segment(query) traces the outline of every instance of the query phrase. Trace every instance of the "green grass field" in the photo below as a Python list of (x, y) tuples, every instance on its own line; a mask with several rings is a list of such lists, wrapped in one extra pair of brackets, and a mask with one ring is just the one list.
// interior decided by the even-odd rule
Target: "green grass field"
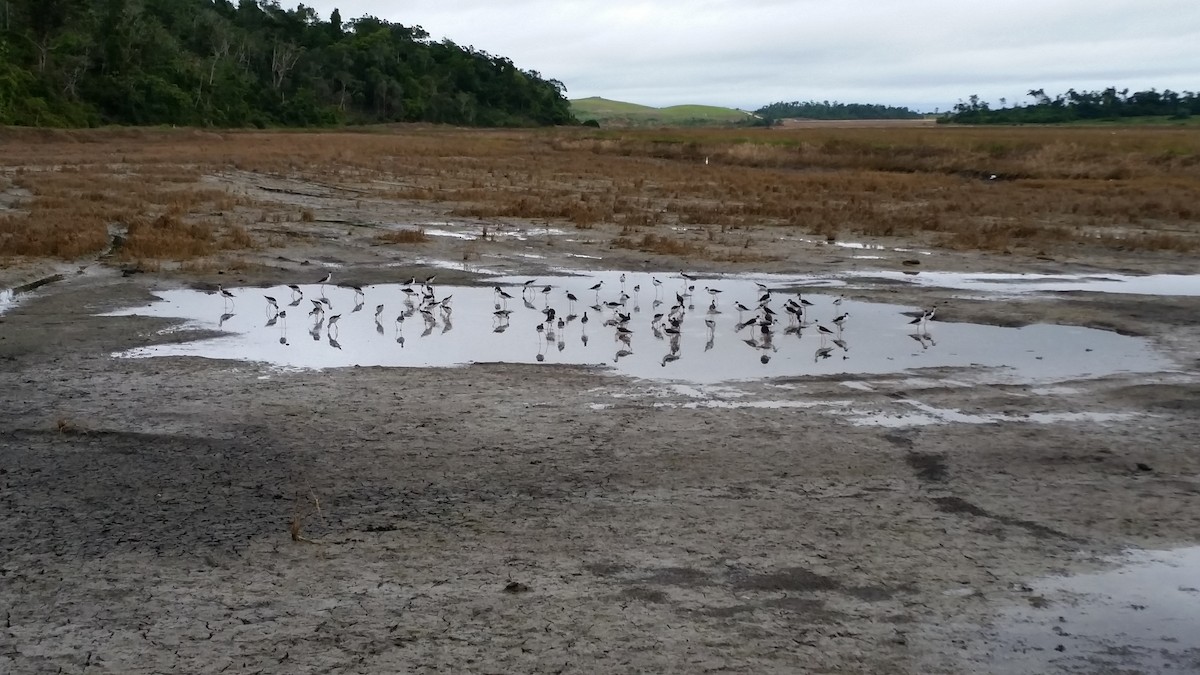
[(594, 120), (604, 126), (693, 126), (726, 125), (744, 122), (752, 119), (752, 115), (746, 112), (729, 108), (699, 105), (681, 105), (659, 108), (595, 97), (571, 100), (572, 113), (581, 121)]

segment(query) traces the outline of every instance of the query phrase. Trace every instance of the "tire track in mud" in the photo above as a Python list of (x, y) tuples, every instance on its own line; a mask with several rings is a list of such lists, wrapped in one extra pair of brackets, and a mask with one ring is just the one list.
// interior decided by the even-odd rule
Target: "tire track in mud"
[[(980, 507), (959, 496), (949, 495), (928, 498), (937, 510), (944, 513), (967, 516), (992, 520), (1004, 525), (1021, 529), (1038, 538), (1063, 540), (1083, 545), (1086, 541), (1037, 522), (1001, 514), (995, 514)], [(945, 454), (921, 452), (914, 450), (916, 443), (912, 435), (903, 433), (890, 433), (882, 435), (884, 439), (897, 446), (906, 449), (905, 460), (921, 483), (940, 485), (949, 482), (950, 474)]]

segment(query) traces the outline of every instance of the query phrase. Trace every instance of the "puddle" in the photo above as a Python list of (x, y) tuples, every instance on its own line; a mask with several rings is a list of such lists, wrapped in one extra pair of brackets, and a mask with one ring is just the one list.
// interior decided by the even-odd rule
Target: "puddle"
[[(854, 426), (875, 426), (895, 429), (937, 425), (1019, 423), (1033, 424), (1088, 423), (1093, 424), (1126, 421), (1137, 416), (1132, 413), (1084, 412), (1043, 412), (1023, 414), (988, 413), (964, 413), (958, 409), (941, 408), (910, 399), (896, 402), (911, 406), (915, 412), (888, 412), (870, 411), (855, 407), (862, 404), (847, 400), (733, 400), (719, 397), (702, 400), (679, 402), (668, 401), (652, 403), (657, 408), (704, 409), (820, 409), (824, 412), (844, 419)], [(859, 382), (841, 382), (850, 389), (874, 391), (869, 385)], [(594, 405), (595, 410), (610, 407), (604, 404)], [(746, 396), (743, 391), (732, 398)]]
[(27, 296), (43, 286), (61, 281), (65, 278), (62, 274), (56, 274), (21, 285), (11, 288), (0, 289), (0, 316), (15, 307), (20, 302), (21, 298)]
[[(910, 253), (915, 253), (921, 255), (932, 255), (932, 251), (926, 251), (907, 248), (891, 247), (879, 244), (873, 244), (862, 242), (820, 240), (801, 237), (799, 241), (820, 245), (828, 245), (840, 248), (861, 250), (882, 251), (888, 251)], [(858, 258), (882, 259), (885, 256), (852, 256)]]
[(980, 292), (995, 297), (1022, 295), (1033, 293), (1083, 291), (1101, 293), (1170, 296), (1200, 296), (1200, 275), (1130, 275), (1112, 274), (1090, 275), (1010, 274), (997, 273), (901, 272), (878, 271), (845, 273), (844, 277), (863, 277), (883, 279), (921, 286)]
[(473, 234), (465, 232), (456, 232), (444, 230), (430, 229), (425, 229), (424, 232), (427, 236), (451, 238), (466, 240), (474, 240), (479, 238), (479, 234)]
[[(425, 234), (429, 236), (467, 240), (479, 240), (486, 231), (488, 238), (497, 239), (501, 238), (519, 241), (525, 241), (532, 237), (562, 236), (568, 234), (566, 230), (548, 227), (532, 227), (526, 228), (483, 223), (461, 223), (445, 221), (432, 221), (414, 225), (424, 230)], [(397, 229), (411, 226), (395, 225)]]
[(989, 652), (991, 673), (1067, 672), (1200, 672), (1200, 546), (1169, 551), (1135, 551), (1113, 560), (1122, 566), (1110, 571), (1039, 579), (1031, 584), (1030, 605), (1007, 610), (998, 619)]
[(401, 263), (389, 263), (387, 267), (421, 267), (452, 270), (492, 276), (503, 274), (501, 271), (468, 262), (459, 262), (447, 260), (427, 258), (418, 258)]
[[(769, 303), (777, 321), (766, 330), (749, 322), (758, 311), (739, 311), (736, 304), (756, 308), (762, 291), (754, 279), (709, 278), (687, 282), (679, 276), (627, 273), (623, 287), (619, 271), (584, 276), (541, 278), (525, 288), (526, 278), (505, 277), (494, 279), (512, 299), (504, 299), (491, 287), (437, 287), (434, 296), (452, 308), (419, 312), (419, 286), (410, 297), (396, 284), (365, 287), (363, 297), (344, 287), (303, 285), (304, 298), (293, 302), (288, 287), (234, 289), (232, 302), (214, 294), (188, 290), (163, 291), (158, 302), (113, 314), (185, 318), (191, 327), (228, 332), (218, 338), (132, 350), (121, 356), (190, 355), (251, 361), (301, 368), (368, 366), (442, 367), (487, 362), (595, 365), (636, 377), (702, 383), (789, 376), (896, 372), (925, 366), (996, 369), (997, 377), (1011, 381), (1043, 381), (1104, 376), (1119, 372), (1155, 372), (1171, 366), (1142, 339), (1081, 327), (1038, 325), (1016, 328), (933, 322), (911, 325), (911, 307), (848, 300), (836, 295), (806, 292), (806, 324), (790, 323), (783, 304), (799, 296), (774, 292)], [(677, 334), (666, 325), (673, 305), (689, 285), (694, 287)], [(324, 317), (341, 316), (334, 327), (309, 317), (312, 301), (324, 294), (331, 304)], [(265, 296), (273, 296), (288, 314), (271, 321)], [(548, 323), (542, 309), (556, 309), (556, 319)], [(615, 321), (620, 313), (629, 317), (622, 325)], [(846, 314), (840, 329), (834, 318)], [(384, 305), (376, 323), (376, 305)]]
[(897, 402), (913, 407), (914, 412), (892, 413), (864, 412), (851, 410), (842, 413), (851, 424), (858, 426), (876, 426), (892, 428), (953, 424), (973, 424), (1020, 423), (1043, 424), (1068, 423), (1097, 423), (1125, 421), (1136, 416), (1131, 413), (1074, 412), (1040, 412), (1020, 414), (992, 413), (965, 413), (957, 409), (936, 407), (922, 402), (909, 399)]

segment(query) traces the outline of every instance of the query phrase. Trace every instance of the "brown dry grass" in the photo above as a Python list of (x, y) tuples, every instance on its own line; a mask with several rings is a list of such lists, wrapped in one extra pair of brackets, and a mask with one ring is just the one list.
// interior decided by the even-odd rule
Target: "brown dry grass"
[[(255, 203), (204, 180), (237, 171), (354, 189), (383, 208), (399, 199), (432, 202), (453, 214), (484, 218), (536, 219), (588, 228), (607, 226), (621, 232), (617, 245), (677, 256), (733, 258), (739, 237), (704, 243), (681, 240), (669, 228), (684, 226), (734, 233), (750, 228), (790, 228), (821, 237), (882, 236), (917, 238), (924, 244), (966, 249), (1037, 253), (1080, 246), (1109, 251), (1193, 251), (1200, 248), (1200, 134), (1173, 128), (820, 128), (741, 130), (465, 130), (423, 126), (359, 132), (249, 132), (205, 133), (189, 130), (0, 131), (0, 174), (11, 180), (9, 209), (0, 211), (0, 254), (76, 257), (103, 249), (107, 224), (132, 223), (152, 223), (165, 214), (179, 222), (167, 228), (144, 227), (146, 256), (187, 258), (260, 241), (278, 241), (278, 232), (313, 222), (314, 213), (281, 204)], [(250, 236), (264, 223), (276, 223), (269, 236)], [(370, 233), (380, 239), (416, 235)], [(762, 255), (746, 248), (739, 255)]]
[(424, 229), (420, 228), (412, 229), (402, 229), (390, 230), (377, 236), (376, 240), (382, 243), (393, 244), (411, 244), (428, 242), (429, 238)]
[(142, 167), (132, 166), (117, 168), (95, 163), (18, 166), (12, 175), (9, 193), (29, 195), (27, 199), (16, 198), (7, 213), (0, 214), (0, 255), (10, 255), (72, 259), (98, 254), (109, 248), (111, 232), (128, 231), (124, 242), (115, 252), (120, 260), (165, 259), (186, 260), (224, 250), (254, 247), (254, 239), (243, 226), (215, 216), (236, 206), (239, 200), (223, 190), (199, 186), (197, 170), (173, 166)]

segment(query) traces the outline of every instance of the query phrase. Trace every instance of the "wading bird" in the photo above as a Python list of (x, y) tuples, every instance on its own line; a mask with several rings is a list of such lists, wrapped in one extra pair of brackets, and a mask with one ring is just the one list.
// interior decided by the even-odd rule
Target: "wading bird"
[(225, 289), (220, 285), (218, 285), (218, 292), (222, 297), (224, 302), (228, 304), (228, 306), (233, 307), (234, 294), (229, 291)]

